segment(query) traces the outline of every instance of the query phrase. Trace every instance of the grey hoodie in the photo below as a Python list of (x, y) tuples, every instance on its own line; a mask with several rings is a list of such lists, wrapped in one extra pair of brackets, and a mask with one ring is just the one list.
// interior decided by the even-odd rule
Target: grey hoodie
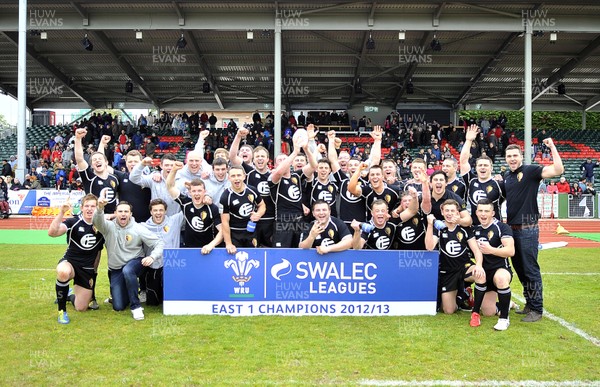
[[(180, 248), (180, 241), (181, 229), (185, 219), (183, 213), (181, 211), (175, 215), (171, 216), (164, 215), (166, 216), (161, 224), (156, 224), (151, 216), (145, 223), (140, 223), (154, 234), (164, 241), (164, 248)], [(163, 257), (161, 254), (160, 259), (154, 261), (150, 267), (153, 269), (157, 269), (164, 266)]]
[(155, 262), (162, 260), (162, 256), (164, 244), (163, 240), (144, 227), (144, 226), (135, 222), (132, 218), (126, 226), (122, 227), (117, 223), (117, 219), (109, 221), (104, 218), (104, 211), (97, 207), (93, 217), (93, 224), (103, 235), (106, 241), (109, 269), (116, 270), (121, 269), (129, 261), (133, 259), (145, 256), (143, 246), (147, 246), (150, 252), (149, 256), (153, 257)]
[(179, 205), (171, 198), (166, 185), (166, 180), (163, 176), (160, 182), (153, 182), (152, 175), (142, 175), (145, 167), (141, 162), (132, 170), (129, 177), (130, 181), (142, 187), (150, 188), (151, 192), (151, 198), (155, 199), (159, 198), (164, 200), (167, 204), (167, 215), (174, 215), (180, 211)]

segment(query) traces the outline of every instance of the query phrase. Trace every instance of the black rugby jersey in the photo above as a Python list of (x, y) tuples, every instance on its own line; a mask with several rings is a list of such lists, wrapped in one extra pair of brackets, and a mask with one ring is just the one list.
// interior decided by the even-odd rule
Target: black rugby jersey
[(215, 227), (221, 224), (221, 220), (218, 208), (215, 204), (207, 205), (202, 205), (199, 209), (194, 206), (192, 199), (182, 194), (174, 200), (180, 205), (185, 217), (186, 223), (184, 234), (184, 243), (186, 247), (202, 247), (211, 242), (219, 231)]
[(92, 223), (87, 223), (80, 214), (79, 216), (66, 219), (62, 222), (67, 228), (66, 236), (68, 246), (63, 258), (77, 263), (85, 267), (93, 268), (98, 252), (102, 250), (104, 242), (103, 235), (94, 227)]

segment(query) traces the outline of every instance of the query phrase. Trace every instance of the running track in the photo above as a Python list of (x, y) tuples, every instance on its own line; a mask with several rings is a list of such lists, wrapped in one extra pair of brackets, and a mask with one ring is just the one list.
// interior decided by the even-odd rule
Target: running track
[[(550, 220), (544, 220), (540, 221), (540, 243), (544, 243), (562, 241), (568, 242), (568, 247), (573, 247), (588, 248), (593, 247), (600, 248), (600, 243), (573, 237), (566, 235), (556, 235), (555, 231), (559, 223), (567, 230), (571, 232), (600, 232), (600, 219), (591, 220), (559, 219), (554, 219)], [(5, 229), (17, 229), (26, 230), (35, 229), (39, 230), (48, 228), (53, 218), (51, 217), (41, 217), (21, 216), (17, 215), (9, 218), (0, 220), (0, 230)]]

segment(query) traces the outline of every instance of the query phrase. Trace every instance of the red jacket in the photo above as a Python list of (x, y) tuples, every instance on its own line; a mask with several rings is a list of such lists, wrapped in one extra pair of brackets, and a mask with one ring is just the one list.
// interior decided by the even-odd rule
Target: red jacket
[(566, 180), (564, 183), (562, 182), (555, 183), (558, 188), (558, 192), (561, 193), (570, 193), (571, 189), (570, 185)]

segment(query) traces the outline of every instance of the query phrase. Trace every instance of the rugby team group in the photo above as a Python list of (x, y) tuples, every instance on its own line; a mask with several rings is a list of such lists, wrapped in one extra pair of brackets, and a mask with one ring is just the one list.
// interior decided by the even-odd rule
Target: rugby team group
[[(471, 144), (481, 130), (476, 124), (468, 127), (459, 160), (448, 158), (443, 161), (442, 169), (428, 175), (425, 160), (415, 158), (410, 165), (411, 177), (401, 181), (395, 160), (381, 159), (382, 128), (376, 125), (370, 135), (373, 140), (368, 161), (352, 158), (346, 150), (341, 150), (335, 131), (328, 131), (326, 143), (316, 144), (318, 128), (311, 124), (294, 132), (292, 151), (277, 156), (270, 170), (268, 149), (245, 144), (248, 128), (239, 128), (228, 150), (216, 149), (212, 165), (203, 158), (204, 142), (210, 131), (203, 130), (194, 149), (188, 153), (184, 164), (168, 153), (162, 156), (159, 172), (151, 170), (153, 160), (134, 150), (125, 154), (127, 172), (112, 170), (104, 153), (111, 137), (103, 136), (96, 152), (84, 158), (86, 128), (75, 129), (75, 161), (86, 192), (80, 203), (81, 214), (65, 218), (73, 203), (66, 202), (51, 223), (48, 234), (54, 237), (66, 234), (68, 247), (57, 267), (56, 291), (59, 323), (70, 323), (66, 305), (69, 300), (77, 311), (98, 308), (95, 289), (101, 250), (106, 245), (112, 309), (120, 311), (130, 307), (134, 320), (144, 320), (142, 303), (160, 305), (162, 298), (163, 248), (198, 248), (201, 254), (210, 254), (215, 247), (224, 247), (228, 253), (235, 254), (238, 248), (266, 247), (314, 249), (319, 254), (355, 249), (439, 250), (438, 308), (445, 313), (455, 313), (459, 308), (471, 310), (470, 326), (481, 326), (481, 316), (500, 316), (493, 329), (506, 330), (509, 326), (509, 309), (524, 315), (522, 322), (540, 321), (543, 310), (543, 286), (537, 258), (539, 237), (537, 195), (540, 180), (560, 176), (564, 168), (559, 154), (551, 138), (543, 140), (552, 155), (552, 165), (524, 165), (522, 149), (516, 144), (506, 147), (505, 158), (508, 168), (504, 175), (493, 175), (493, 162), (485, 155), (477, 158), (474, 169), (469, 161)], [(510, 300), (513, 268), (523, 286), (526, 305), (521, 310)], [(505, 200), (507, 208), (505, 223), (499, 209)], [(71, 280), (75, 282), (72, 291), (68, 288)]]

